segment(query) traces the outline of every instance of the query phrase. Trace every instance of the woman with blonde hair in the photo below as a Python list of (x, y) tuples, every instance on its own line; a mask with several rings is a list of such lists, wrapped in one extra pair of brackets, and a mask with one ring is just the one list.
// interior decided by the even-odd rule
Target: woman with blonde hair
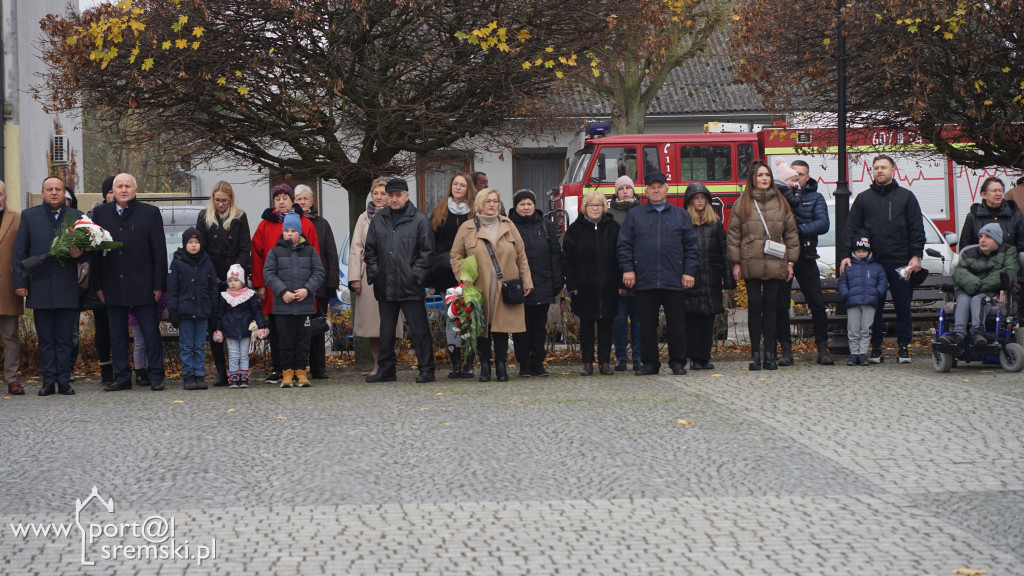
[(583, 363), (582, 376), (593, 375), (595, 328), (596, 323), (597, 347), (597, 357), (600, 374), (613, 376), (614, 372), (610, 365), (613, 323), (619, 309), (619, 290), (622, 286), (622, 274), (618, 264), (617, 251), (617, 242), (620, 226), (606, 208), (605, 197), (601, 192), (595, 191), (585, 195), (582, 201), (584, 210), (566, 232), (562, 242), (563, 258), (565, 265), (566, 288), (571, 297), (571, 309), (580, 319), (579, 337)]
[[(437, 204), (431, 213), (431, 228), (434, 232), (435, 252), (434, 263), (430, 283), (437, 295), (443, 297), (448, 289), (460, 284), (451, 270), (450, 253), (460, 226), (474, 217), (474, 202), (476, 195), (476, 189), (468, 173), (458, 172), (451, 179), (448, 192), (443, 200)], [(454, 320), (446, 317), (446, 348), (452, 368), (448, 375), (449, 378), (473, 378), (473, 357), (462, 358), (462, 337), (456, 334)]]
[(687, 355), (691, 361), (690, 370), (705, 370), (714, 368), (710, 356), (713, 339), (714, 318), (725, 311), (723, 303), (723, 289), (729, 288), (733, 282), (731, 268), (726, 256), (727, 244), (725, 231), (721, 222), (711, 205), (712, 198), (708, 189), (701, 182), (693, 182), (687, 186), (685, 193), (685, 206), (691, 218), (696, 235), (699, 255), (698, 266), (694, 287), (684, 292), (684, 300), (686, 312), (686, 326), (689, 333), (687, 340)]
[[(369, 338), (374, 359), (374, 367), (370, 375), (376, 375), (381, 343), (380, 336), (380, 316), (378, 304), (372, 288), (367, 285), (367, 276), (364, 258), (366, 239), (372, 219), (388, 205), (388, 197), (385, 191), (389, 178), (378, 177), (371, 184), (370, 199), (364, 212), (358, 218), (351, 238), (349, 264), (349, 288), (353, 294), (354, 308), (353, 336)], [(400, 314), (396, 329), (396, 338), (403, 338), (402, 318)]]
[[(780, 288), (793, 276), (793, 264), (799, 256), (799, 241), (797, 225), (788, 203), (775, 185), (770, 167), (764, 161), (753, 161), (750, 167), (745, 189), (733, 207), (728, 227), (728, 258), (732, 265), (735, 281), (745, 280), (748, 297), (748, 323), (751, 346), (750, 370), (778, 370), (778, 365), (775, 357), (776, 323), (776, 312), (774, 308)], [(762, 335), (764, 339), (764, 352), (763, 363), (760, 350)]]
[[(232, 186), (227, 181), (218, 181), (212, 188), (209, 202), (204, 210), (198, 214), (196, 227), (200, 233), (203, 247), (213, 263), (217, 279), (224, 279), (233, 263), (243, 267), (246, 279), (250, 273), (251, 261), (251, 236), (248, 220), (244, 211), (237, 206)], [(216, 323), (211, 323), (208, 332), (208, 340), (218, 374), (213, 386), (225, 386), (229, 384), (225, 357), (224, 344), (213, 340)], [(221, 291), (227, 288), (225, 284), (218, 287)]]
[[(490, 381), (491, 372), (491, 347), (493, 343), (495, 373), (498, 381), (508, 381), (507, 365), (508, 335), (525, 331), (524, 303), (505, 303), (502, 294), (502, 282), (519, 279), (522, 283), (524, 296), (528, 296), (534, 287), (522, 239), (516, 227), (508, 217), (500, 215), (501, 202), (498, 190), (486, 188), (478, 192), (474, 204), (476, 216), (462, 224), (454, 241), (450, 254), (450, 261), (454, 275), (459, 278), (462, 259), (474, 254), (480, 274), (473, 284), (483, 292), (483, 310), (487, 335), (477, 335), (477, 347), (480, 358), (480, 382)], [(499, 268), (503, 277), (499, 280), (497, 274)]]

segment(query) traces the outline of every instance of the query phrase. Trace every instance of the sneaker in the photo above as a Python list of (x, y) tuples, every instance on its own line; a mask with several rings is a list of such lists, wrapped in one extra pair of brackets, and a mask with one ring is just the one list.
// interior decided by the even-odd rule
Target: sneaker
[(269, 384), (280, 384), (283, 378), (281, 372), (277, 370), (273, 370), (266, 376), (265, 382)]
[(876, 347), (871, 350), (869, 362), (873, 364), (878, 364), (884, 362), (884, 356), (882, 351), (880, 347)]
[(979, 329), (977, 330), (972, 330), (971, 339), (971, 344), (976, 347), (988, 346), (988, 341), (983, 331)]
[(851, 354), (847, 362), (847, 366), (855, 366), (859, 365), (859, 356), (861, 355), (855, 354)]
[(621, 358), (617, 358), (617, 362), (614, 368), (615, 371), (627, 371), (627, 360), (623, 357)]
[(248, 371), (243, 371), (239, 376), (239, 381), (238, 388), (242, 389), (246, 388), (250, 388), (250, 379)]
[(232, 373), (228, 378), (229, 384), (229, 389), (235, 389), (240, 388), (240, 375), (236, 373)]
[(867, 355), (859, 355), (858, 360), (858, 365), (861, 366), (866, 366), (870, 365), (870, 363)]
[(911, 363), (911, 358), (909, 354), (908, 348), (905, 346), (900, 346), (897, 355), (898, 359), (898, 363)]

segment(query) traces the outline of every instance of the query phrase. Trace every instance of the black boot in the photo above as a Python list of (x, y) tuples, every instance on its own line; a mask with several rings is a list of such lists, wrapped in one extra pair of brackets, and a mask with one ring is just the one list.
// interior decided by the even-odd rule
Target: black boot
[(777, 362), (778, 366), (792, 366), (794, 363), (792, 351), (792, 342), (780, 342), (781, 354)]
[(480, 371), (479, 382), (486, 382), (490, 381), (491, 369), (491, 362), (489, 361), (481, 360), (480, 365)]
[(76, 393), (72, 387), (69, 382), (57, 382), (57, 390), (59, 394), (64, 395), (75, 395)]
[(496, 361), (494, 364), (497, 381), (502, 382), (507, 382), (509, 379), (507, 371), (507, 365), (505, 361)]
[(763, 368), (766, 370), (777, 370), (779, 366), (776, 360), (774, 352), (770, 352), (766, 351), (764, 355)]
[(831, 356), (828, 350), (828, 346), (827, 342), (819, 342), (817, 345), (818, 354), (817, 357), (817, 364), (822, 365), (834, 365), (834, 360)]
[(109, 384), (114, 382), (113, 372), (113, 368), (111, 363), (100, 363), (101, 377), (101, 384)]
[(473, 371), (474, 355), (468, 353), (464, 359), (464, 364), (462, 368), (461, 375), (462, 378), (472, 378), (475, 376)]
[(448, 356), (452, 366), (452, 368), (448, 375), (448, 378), (462, 378), (461, 353), (461, 348), (457, 347), (454, 345), (448, 345), (447, 350)]
[(214, 382), (214, 387), (218, 387), (229, 386), (230, 382), (228, 375), (225, 368), (219, 367), (218, 370), (217, 378)]
[(760, 351), (751, 351), (751, 361), (749, 365), (749, 371), (760, 371), (762, 366), (761, 363), (761, 358)]
[(55, 383), (45, 383), (38, 393), (39, 396), (47, 396), (55, 394)]
[(147, 370), (145, 369), (135, 369), (136, 377), (136, 385), (145, 386), (150, 386), (151, 382), (148, 377)]

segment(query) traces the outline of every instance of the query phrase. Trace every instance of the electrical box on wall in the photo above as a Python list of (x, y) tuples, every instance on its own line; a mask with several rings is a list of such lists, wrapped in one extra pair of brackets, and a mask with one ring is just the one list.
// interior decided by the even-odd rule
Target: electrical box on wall
[(65, 135), (56, 135), (52, 137), (51, 152), (51, 164), (55, 166), (65, 166), (70, 165), (70, 153), (68, 137)]

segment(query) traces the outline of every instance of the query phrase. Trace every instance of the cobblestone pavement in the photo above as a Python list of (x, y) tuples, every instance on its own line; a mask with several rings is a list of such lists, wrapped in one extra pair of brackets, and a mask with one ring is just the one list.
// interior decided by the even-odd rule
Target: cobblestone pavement
[[(552, 377), (486, 383), (445, 379), (417, 386), (413, 372), (401, 372), (398, 383), (367, 385), (355, 372), (340, 372), (308, 389), (284, 390), (262, 384), (248, 390), (215, 389), (186, 393), (172, 380), (168, 390), (103, 393), (93, 379), (76, 382), (77, 396), (35, 397), (39, 383), (27, 384), (28, 396), (0, 399), (0, 459), (5, 484), (0, 503), (0, 574), (700, 574), (949, 574), (958, 569), (986, 570), (989, 575), (1024, 574), (1024, 375), (968, 366), (940, 376), (919, 356), (912, 365), (883, 364), (866, 368), (822, 367), (807, 363), (775, 372), (747, 372), (743, 362), (720, 362), (718, 371), (639, 378), (629, 373), (581, 378), (576, 367), (554, 367)], [(67, 525), (68, 535), (23, 533), (51, 525)], [(174, 521), (173, 538), (159, 535), (160, 518)], [(113, 500), (113, 513), (89, 495), (95, 485), (99, 498)], [(140, 525), (154, 543), (171, 547), (147, 549)], [(76, 499), (87, 503), (76, 526)], [(180, 557), (213, 552), (204, 562)]]

